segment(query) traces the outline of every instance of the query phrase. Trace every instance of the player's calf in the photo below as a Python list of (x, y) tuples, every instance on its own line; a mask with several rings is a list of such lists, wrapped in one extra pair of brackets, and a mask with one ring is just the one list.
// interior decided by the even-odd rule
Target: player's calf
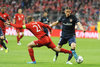
[(54, 51), (59, 52), (67, 53), (72, 54), (72, 51), (64, 49), (65, 48), (61, 48), (55, 47), (57, 48), (53, 48)]
[(76, 43), (71, 43), (71, 47), (72, 49), (71, 50), (73, 55), (76, 60), (78, 59), (78, 56), (75, 51)]

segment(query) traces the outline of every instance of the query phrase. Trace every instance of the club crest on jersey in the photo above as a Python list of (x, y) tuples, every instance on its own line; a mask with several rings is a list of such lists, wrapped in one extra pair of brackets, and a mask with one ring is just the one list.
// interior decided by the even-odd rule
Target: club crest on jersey
[(6, 17), (6, 15), (3, 16)]
[(70, 19), (70, 23), (71, 22), (74, 20)]

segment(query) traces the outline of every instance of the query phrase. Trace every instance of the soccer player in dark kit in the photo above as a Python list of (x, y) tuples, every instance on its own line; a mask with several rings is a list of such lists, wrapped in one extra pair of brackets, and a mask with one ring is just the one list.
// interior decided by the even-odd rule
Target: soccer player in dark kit
[[(71, 48), (72, 54), (69, 54), (68, 60), (67, 60), (66, 64), (72, 64), (70, 61), (73, 55), (74, 55), (74, 56), (77, 61), (78, 57), (78, 56), (75, 51), (76, 44), (75, 33), (75, 25), (76, 23), (83, 32), (84, 30), (80, 22), (76, 17), (75, 15), (71, 15), (71, 8), (69, 7), (67, 7), (64, 11), (65, 14), (57, 21), (51, 24), (50, 25), (50, 26), (54, 26), (58, 24), (58, 23), (62, 23), (62, 31), (59, 43), (57, 47), (60, 48), (65, 44), (68, 42), (69, 42), (69, 46), (71, 46)], [(59, 54), (60, 53), (56, 52), (56, 57), (55, 55), (53, 61), (56, 61)]]
[[(45, 11), (44, 10), (43, 16), (40, 21), (41, 22), (45, 24), (49, 24), (50, 22), (48, 18), (47, 19), (48, 13)], [(48, 29), (44, 27), (43, 28), (44, 32), (47, 34), (49, 34)]]

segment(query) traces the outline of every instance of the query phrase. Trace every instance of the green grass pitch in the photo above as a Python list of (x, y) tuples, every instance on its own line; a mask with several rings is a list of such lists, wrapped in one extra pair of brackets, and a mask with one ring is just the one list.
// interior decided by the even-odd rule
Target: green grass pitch
[[(76, 50), (77, 54), (83, 56), (84, 60), (85, 61), (81, 64), (78, 64), (76, 63), (74, 58), (72, 58), (71, 63), (72, 61), (73, 65), (67, 65), (66, 63), (68, 56), (68, 54), (66, 54), (60, 53), (60, 54), (57, 61), (55, 62), (53, 62), (53, 58), (55, 54), (55, 52), (50, 49), (48, 49), (48, 48), (44, 46), (39, 48), (34, 48), (35, 56), (37, 64), (27, 64), (28, 61), (31, 61), (27, 50), (27, 44), (32, 41), (37, 39), (35, 37), (31, 37), (27, 36), (28, 37), (23, 37), (23, 39), (21, 41), (22, 45), (20, 46), (17, 45), (16, 40), (16, 36), (7, 36), (8, 41), (9, 39), (9, 44), (7, 44), (8, 49), (9, 47), (9, 52), (7, 53), (5, 53), (3, 49), (3, 51), (0, 51), (0, 67), (100, 67), (100, 40), (94, 39), (76, 39), (77, 43), (77, 47)], [(59, 38), (57, 37), (51, 37), (54, 43), (57, 45), (59, 41)], [(71, 48), (67, 45), (69, 44), (65, 45), (64, 44), (63, 48), (69, 49)]]

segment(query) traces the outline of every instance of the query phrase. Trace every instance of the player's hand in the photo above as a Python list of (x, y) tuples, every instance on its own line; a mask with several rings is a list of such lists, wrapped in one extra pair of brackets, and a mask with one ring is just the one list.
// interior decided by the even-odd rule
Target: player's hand
[(6, 25), (10, 25), (10, 22), (5, 22)]

